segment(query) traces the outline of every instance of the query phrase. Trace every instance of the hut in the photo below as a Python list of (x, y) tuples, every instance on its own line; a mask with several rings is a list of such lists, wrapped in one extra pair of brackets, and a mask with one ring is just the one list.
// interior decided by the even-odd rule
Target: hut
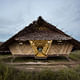
[(27, 26), (22, 30), (13, 36), (5, 42), (0, 46), (0, 49), (6, 51), (4, 50), (9, 50), (13, 56), (24, 56), (29, 57), (31, 56), (35, 58), (40, 58), (40, 59), (49, 57), (49, 56), (53, 57), (54, 56), (69, 56), (70, 52), (75, 50), (79, 50), (80, 48), (80, 42), (76, 40), (70, 36), (66, 34), (62, 31), (56, 28), (56, 26), (52, 25), (46, 21), (40, 16), (38, 19), (39, 20), (34, 21), (28, 26)]
[(1, 46), (3, 42), (0, 42), (0, 44)]
[[(0, 49), (0, 55), (3, 55), (10, 54), (10, 50), (8, 48), (5, 50)], [(5, 42), (0, 42), (0, 47), (3, 43)]]

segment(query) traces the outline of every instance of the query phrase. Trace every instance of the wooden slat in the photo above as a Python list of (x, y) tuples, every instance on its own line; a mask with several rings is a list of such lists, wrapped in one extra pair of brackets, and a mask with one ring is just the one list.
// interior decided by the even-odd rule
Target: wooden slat
[(48, 53), (49, 55), (58, 54), (69, 54), (71, 51), (73, 47), (73, 45), (69, 43), (66, 43), (62, 44), (58, 45), (60, 44), (53, 44), (50, 49)]
[(33, 52), (31, 46), (29, 45), (24, 44), (20, 45), (20, 44), (16, 42), (17, 43), (15, 43), (10, 46), (9, 47), (10, 50), (13, 55), (26, 55), (33, 54)]

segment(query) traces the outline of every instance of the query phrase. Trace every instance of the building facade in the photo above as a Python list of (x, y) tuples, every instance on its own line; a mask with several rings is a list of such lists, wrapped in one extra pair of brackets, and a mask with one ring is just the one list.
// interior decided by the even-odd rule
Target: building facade
[(50, 56), (67, 56), (71, 53), (69, 52), (80, 49), (80, 42), (76, 40), (70, 36), (66, 34), (60, 30), (56, 28), (56, 26), (50, 24), (43, 19), (41, 18), (43, 17), (39, 17), (38, 20), (34, 21), (28, 26), (27, 26), (22, 30), (15, 35), (10, 38), (10, 39), (3, 43), (0, 47), (1, 50), (8, 50), (6, 49), (10, 50), (11, 54), (15, 56), (32, 56), (36, 58), (46, 58)]

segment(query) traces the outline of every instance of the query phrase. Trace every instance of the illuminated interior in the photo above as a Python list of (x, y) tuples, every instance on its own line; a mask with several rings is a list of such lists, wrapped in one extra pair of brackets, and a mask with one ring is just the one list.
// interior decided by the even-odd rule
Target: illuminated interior
[(51, 46), (52, 40), (31, 40), (29, 41), (31, 45), (35, 55), (35, 57), (41, 57), (39, 58), (43, 57), (47, 57), (48, 52)]

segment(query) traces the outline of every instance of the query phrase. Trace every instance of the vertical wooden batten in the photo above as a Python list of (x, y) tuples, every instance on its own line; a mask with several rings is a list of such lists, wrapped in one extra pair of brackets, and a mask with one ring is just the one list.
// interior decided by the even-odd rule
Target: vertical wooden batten
[(13, 43), (13, 44), (9, 46), (10, 52), (11, 50), (12, 55), (34, 55), (33, 52), (32, 48), (31, 48), (30, 44), (26, 44), (26, 43), (21, 44), (17, 42)]

